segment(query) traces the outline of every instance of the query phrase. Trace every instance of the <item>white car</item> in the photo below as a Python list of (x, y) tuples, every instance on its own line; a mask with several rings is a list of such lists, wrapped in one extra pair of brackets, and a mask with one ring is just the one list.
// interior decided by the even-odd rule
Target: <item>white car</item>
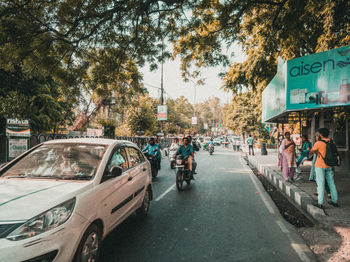
[(147, 215), (152, 197), (151, 170), (149, 163), (136, 145), (130, 142), (107, 139), (99, 139), (84, 138), (80, 139), (54, 140), (42, 144), (30, 150), (4, 166), (0, 170), (0, 262), (32, 261), (44, 261), (66, 262), (73, 261), (98, 261), (102, 239), (119, 224), (135, 211), (141, 215)]

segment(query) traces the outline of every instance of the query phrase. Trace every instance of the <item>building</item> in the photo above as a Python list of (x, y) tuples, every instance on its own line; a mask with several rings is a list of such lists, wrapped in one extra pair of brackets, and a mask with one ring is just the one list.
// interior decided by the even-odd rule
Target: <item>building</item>
[(330, 131), (330, 135), (336, 143), (344, 162), (345, 167), (350, 168), (349, 140), (350, 102), (350, 45), (323, 52), (301, 57), (286, 61), (279, 59), (277, 73), (263, 92), (262, 101), (262, 116), (263, 122), (282, 124), (294, 122), (299, 122), (301, 127), (300, 132), (309, 136), (313, 143), (315, 140), (315, 133), (319, 127), (327, 127)]

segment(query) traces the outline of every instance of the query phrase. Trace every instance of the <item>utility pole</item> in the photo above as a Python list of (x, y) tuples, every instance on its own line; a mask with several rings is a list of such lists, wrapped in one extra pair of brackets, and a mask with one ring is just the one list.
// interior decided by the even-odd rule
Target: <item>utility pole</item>
[(164, 42), (162, 38), (162, 48), (161, 52), (162, 50), (161, 55), (161, 95), (160, 99), (161, 105), (164, 105), (164, 94), (163, 79), (163, 56)]

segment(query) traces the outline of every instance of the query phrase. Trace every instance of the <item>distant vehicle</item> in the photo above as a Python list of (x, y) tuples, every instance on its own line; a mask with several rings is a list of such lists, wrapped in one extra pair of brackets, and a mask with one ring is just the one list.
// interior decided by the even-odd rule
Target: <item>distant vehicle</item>
[(0, 170), (0, 261), (9, 261), (13, 262), (28, 261), (98, 261), (102, 241), (112, 230), (129, 216), (136, 211), (139, 215), (147, 215), (152, 197), (151, 168), (149, 163), (136, 145), (130, 142), (107, 139), (84, 138), (78, 139), (52, 140), (39, 145), (31, 149), (24, 154), (5, 165)]
[(214, 140), (213, 138), (213, 142), (215, 146), (220, 146), (222, 142), (223, 141), (219, 138), (215, 138)]

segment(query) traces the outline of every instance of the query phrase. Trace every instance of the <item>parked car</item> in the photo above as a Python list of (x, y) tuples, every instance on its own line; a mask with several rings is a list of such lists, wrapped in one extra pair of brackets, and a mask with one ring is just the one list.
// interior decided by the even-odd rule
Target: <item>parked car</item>
[(136, 145), (130, 142), (105, 139), (82, 138), (80, 139), (54, 140), (38, 145), (4, 166), (0, 170), (0, 261), (98, 261), (102, 239), (119, 224), (135, 211), (141, 215), (147, 215), (152, 197), (151, 170), (149, 163)]

